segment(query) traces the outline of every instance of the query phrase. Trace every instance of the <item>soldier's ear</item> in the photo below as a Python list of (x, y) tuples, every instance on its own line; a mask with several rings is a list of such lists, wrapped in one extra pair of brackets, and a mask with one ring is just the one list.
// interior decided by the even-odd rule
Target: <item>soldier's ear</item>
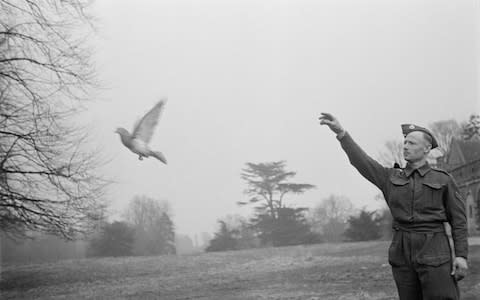
[(429, 143), (427, 143), (426, 146), (424, 153), (426, 153), (426, 154), (430, 152), (432, 148), (432, 145)]

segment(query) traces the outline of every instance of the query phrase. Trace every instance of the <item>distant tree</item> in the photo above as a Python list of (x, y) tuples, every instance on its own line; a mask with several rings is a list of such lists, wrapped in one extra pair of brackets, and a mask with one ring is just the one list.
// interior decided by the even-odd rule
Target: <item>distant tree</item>
[[(252, 220), (255, 228), (260, 231), (259, 235), (264, 243), (271, 243), (274, 245), (284, 244), (284, 237), (277, 231), (287, 229), (283, 225), (284, 222), (288, 222), (290, 217), (298, 217), (298, 224), (303, 223), (302, 214), (307, 208), (291, 208), (288, 211), (285, 201), (286, 194), (302, 194), (316, 186), (304, 183), (295, 183), (288, 181), (295, 176), (296, 172), (286, 171), (286, 165), (284, 161), (272, 162), (255, 164), (253, 163), (246, 163), (246, 167), (242, 171), (241, 177), (247, 184), (246, 194), (252, 198), (245, 202), (238, 202), (239, 205), (253, 205), (255, 210), (255, 216)], [(287, 232), (284, 233), (289, 236)], [(275, 240), (278, 238), (282, 240)]]
[(0, 261), (3, 263), (37, 263), (55, 261), (63, 259), (78, 259), (86, 257), (87, 242), (83, 240), (74, 240), (76, 241), (66, 240), (57, 236), (40, 233), (32, 234), (34, 238), (24, 239), (15, 239), (3, 233), (0, 233)]
[(219, 220), (220, 227), (217, 233), (216, 231), (214, 238), (210, 242), (205, 251), (209, 252), (220, 251), (237, 250), (237, 240), (234, 236), (237, 234), (237, 230), (233, 229), (233, 230), (228, 228), (226, 222), (222, 220)]
[(296, 208), (283, 207), (278, 210), (278, 215), (277, 219), (273, 219), (270, 214), (261, 214), (256, 216), (252, 221), (254, 227), (257, 230), (259, 238), (262, 240), (263, 244), (275, 246), (281, 246), (318, 243), (322, 241), (320, 234), (313, 232), (311, 227), (304, 216), (305, 209), (301, 208), (300, 209)]
[(128, 256), (133, 254), (133, 250), (134, 236), (135, 232), (131, 225), (125, 222), (116, 221), (116, 222), (105, 224), (99, 235), (94, 237), (90, 242), (89, 248), (87, 252), (89, 256)]
[(349, 225), (345, 232), (345, 235), (348, 240), (355, 241), (362, 241), (375, 240), (379, 239), (382, 235), (381, 218), (377, 215), (376, 211), (369, 212), (364, 209), (360, 211), (359, 216), (350, 216), (348, 220)]
[(135, 228), (135, 234), (134, 255), (141, 255), (176, 254), (175, 243), (175, 236), (174, 225), (168, 213), (169, 210), (167, 201), (162, 203), (152, 198), (144, 196), (135, 196), (129, 204), (125, 213), (126, 220)]
[(220, 225), (218, 232), (215, 235), (209, 242), (209, 246), (206, 247), (206, 251), (218, 251), (235, 250), (255, 248), (259, 247), (261, 243), (260, 239), (257, 237), (257, 233), (255, 229), (245, 218), (238, 215), (229, 215), (218, 221)]
[(355, 210), (350, 200), (346, 196), (331, 195), (324, 199), (316, 206), (310, 210), (308, 218), (313, 230), (316, 232), (321, 233), (324, 240), (330, 242), (338, 242), (344, 239), (343, 234), (347, 225), (347, 220), (350, 215), (354, 214)]
[(346, 221), (350, 215), (351, 215), (356, 211), (351, 201), (346, 197), (333, 194), (322, 200), (320, 204), (316, 206), (315, 211), (319, 222), (325, 222), (329, 220), (333, 219), (341, 221)]
[(472, 114), (467, 122), (464, 123), (462, 127), (462, 132), (464, 139), (470, 139), (474, 137), (480, 137), (480, 114)]
[(434, 135), (438, 143), (438, 150), (441, 154), (442, 159), (443, 163), (445, 159), (450, 151), (450, 146), (451, 142), (454, 137), (461, 137), (462, 129), (458, 122), (452, 119), (450, 120), (445, 120), (437, 121), (429, 125), (430, 129)]
[(393, 233), (392, 228), (393, 218), (389, 209), (387, 208), (383, 208), (379, 213), (379, 218), (381, 229), (381, 238), (385, 240), (390, 240), (392, 237)]
[(329, 242), (340, 242), (344, 240), (344, 235), (343, 235), (348, 225), (346, 221), (340, 221), (336, 219), (330, 219), (328, 222), (323, 225), (321, 234), (324, 241)]
[(98, 175), (99, 158), (97, 150), (86, 149), (84, 145), (87, 140), (86, 131), (75, 125), (71, 120), (81, 108), (81, 103), (89, 97), (89, 90), (94, 87), (93, 65), (90, 61), (91, 53), (86, 46), (85, 39), (90, 32), (90, 18), (85, 14), (88, 10), (88, 1), (75, 0), (19, 1), (0, 1), (0, 229), (6, 233), (14, 235), (24, 235), (28, 232), (34, 231), (57, 235), (71, 240), (79, 233), (89, 232), (91, 222), (97, 219), (97, 213), (103, 205), (102, 197), (106, 181)]
[(194, 246), (198, 248), (203, 250), (209, 245), (210, 241), (213, 237), (211, 233), (205, 232), (201, 232), (199, 237), (195, 236), (195, 239)]
[(400, 168), (406, 165), (403, 154), (403, 140), (396, 139), (394, 140), (390, 140), (385, 142), (385, 149), (379, 153), (378, 160), (383, 166), (388, 167), (393, 167), (396, 163)]
[(228, 215), (221, 220), (224, 221), (229, 229), (234, 233), (234, 237), (237, 242), (236, 249), (247, 249), (259, 247), (261, 242), (257, 235), (257, 233), (253, 225), (249, 223), (247, 219), (239, 215)]
[(257, 235), (257, 233), (254, 227), (249, 223), (247, 221), (242, 219), (240, 223), (236, 229), (237, 235), (236, 240), (237, 238), (237, 249), (247, 249), (256, 248), (260, 246), (261, 245), (261, 241), (260, 239)]
[(187, 235), (181, 234), (176, 234), (175, 237), (175, 245), (177, 254), (190, 254), (196, 252), (192, 239)]
[(378, 214), (382, 230), (382, 239), (389, 240), (392, 238), (392, 233), (393, 235), (392, 228), (393, 218), (391, 214), (390, 210), (386, 204), (385, 198), (384, 197), (382, 193), (378, 193), (375, 197), (375, 200), (379, 202), (382, 207), (381, 209), (380, 207)]
[(278, 209), (285, 207), (284, 198), (286, 194), (301, 194), (315, 187), (314, 185), (302, 183), (294, 183), (287, 181), (296, 175), (296, 172), (288, 171), (284, 170), (286, 166), (284, 161), (261, 163), (257, 164), (251, 163), (246, 163), (246, 167), (242, 171), (241, 178), (246, 182), (248, 187), (244, 192), (251, 197), (248, 202), (237, 202), (240, 205), (254, 204), (257, 212), (263, 213), (267, 213), (275, 220), (278, 216)]

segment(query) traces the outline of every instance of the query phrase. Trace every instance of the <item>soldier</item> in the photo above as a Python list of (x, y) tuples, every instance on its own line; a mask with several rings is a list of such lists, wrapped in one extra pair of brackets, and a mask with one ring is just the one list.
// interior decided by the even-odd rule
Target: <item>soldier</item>
[[(459, 299), (460, 295), (457, 282), (465, 277), (467, 269), (467, 254), (468, 250), (467, 235), (467, 224), (464, 199), (461, 195), (452, 177), (445, 171), (430, 167), (426, 159), (430, 150), (438, 146), (436, 139), (430, 131), (425, 128), (410, 124), (401, 125), (405, 137), (403, 151), (407, 164), (405, 168), (386, 168), (367, 155), (356, 143), (335, 117), (327, 113), (323, 113), (319, 119), (321, 125), (327, 125), (337, 136), (352, 165), (368, 180), (378, 187), (382, 192), (393, 217), (394, 236), (388, 251), (388, 257), (400, 299), (404, 300)], [(451, 236), (454, 247), (449, 246), (449, 240), (445, 229), (448, 222), (451, 226)]]

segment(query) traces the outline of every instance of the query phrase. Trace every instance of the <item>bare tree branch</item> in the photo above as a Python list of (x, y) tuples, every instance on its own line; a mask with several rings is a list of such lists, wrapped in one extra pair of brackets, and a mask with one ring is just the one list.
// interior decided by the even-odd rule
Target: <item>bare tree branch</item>
[(28, 0), (0, 0), (0, 223), (3, 231), (17, 235), (23, 234), (28, 230), (48, 232), (72, 239), (78, 233), (86, 232), (94, 222), (104, 215), (103, 193), (108, 182), (98, 174), (98, 167), (101, 163), (98, 155), (87, 148), (88, 143), (85, 133), (70, 122), (70, 118), (78, 112), (84, 100), (88, 99), (89, 91), (95, 87), (93, 65), (90, 61), (90, 53), (82, 37), (86, 35), (85, 24), (90, 24), (89, 17), (86, 13), (87, 2), (80, 0), (52, 0), (39, 2)]

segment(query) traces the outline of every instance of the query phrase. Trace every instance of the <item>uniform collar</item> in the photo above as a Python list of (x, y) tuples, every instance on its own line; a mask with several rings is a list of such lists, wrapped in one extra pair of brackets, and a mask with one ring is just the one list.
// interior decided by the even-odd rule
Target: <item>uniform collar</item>
[(431, 168), (427, 161), (425, 164), (416, 169), (412, 168), (410, 164), (407, 164), (407, 165), (404, 170), (407, 177), (408, 177), (416, 170), (418, 170), (419, 174), (423, 177), (427, 172), (431, 170)]

